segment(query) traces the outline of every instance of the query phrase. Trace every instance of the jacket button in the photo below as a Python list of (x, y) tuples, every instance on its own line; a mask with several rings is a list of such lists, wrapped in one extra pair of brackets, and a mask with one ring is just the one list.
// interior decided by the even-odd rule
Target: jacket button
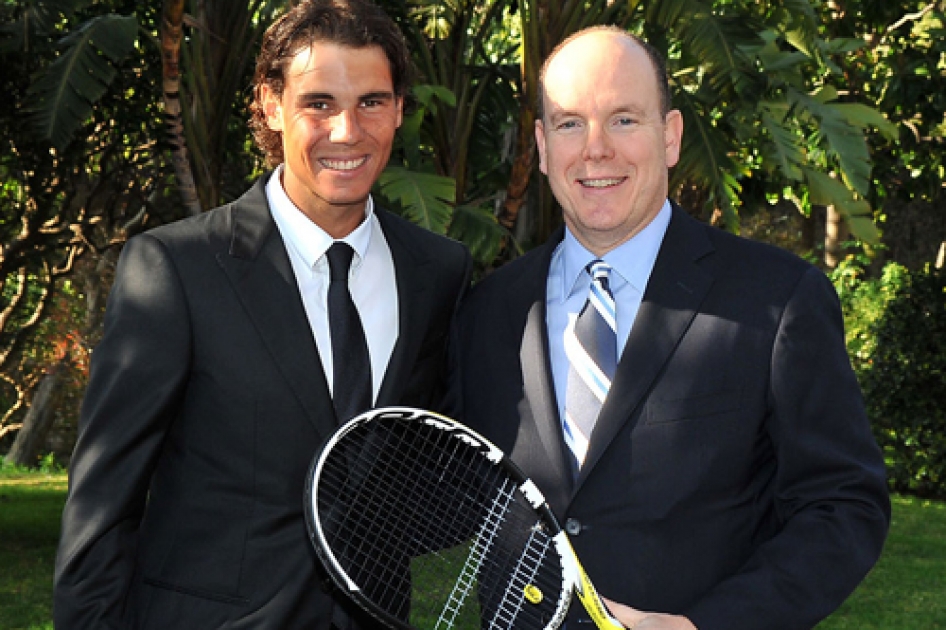
[(581, 532), (582, 526), (579, 520), (575, 518), (568, 518), (565, 523), (565, 531), (571, 536), (577, 536)]

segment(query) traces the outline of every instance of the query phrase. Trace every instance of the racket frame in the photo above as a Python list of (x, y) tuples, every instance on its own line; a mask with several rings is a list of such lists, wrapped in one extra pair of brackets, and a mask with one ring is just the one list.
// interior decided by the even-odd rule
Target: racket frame
[(329, 453), (348, 434), (361, 425), (373, 422), (380, 417), (395, 416), (404, 421), (421, 422), (439, 429), (479, 451), (491, 464), (502, 469), (517, 486), (552, 539), (563, 569), (563, 583), (554, 614), (546, 626), (547, 630), (558, 628), (563, 622), (570, 606), (572, 595), (576, 594), (594, 623), (602, 630), (624, 630), (624, 626), (611, 615), (584, 570), (568, 538), (540, 490), (505, 453), (487, 439), (461, 423), (434, 412), (401, 406), (378, 408), (355, 417), (337, 429), (324, 443), (314, 458), (306, 478), (304, 497), (304, 510), (307, 527), (312, 544), (333, 582), (364, 610), (389, 627), (399, 630), (417, 630), (374, 603), (349, 576), (332, 550), (318, 515), (318, 480)]

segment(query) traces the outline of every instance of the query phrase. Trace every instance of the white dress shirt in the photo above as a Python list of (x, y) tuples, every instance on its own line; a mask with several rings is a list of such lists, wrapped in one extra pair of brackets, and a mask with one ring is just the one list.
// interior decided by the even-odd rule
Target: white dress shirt
[[(584, 268), (597, 257), (586, 249), (566, 227), (564, 239), (553, 252), (547, 280), (546, 319), (549, 337), (550, 362), (560, 417), (564, 417), (565, 399), (569, 366), (564, 346), (564, 334), (570, 317), (577, 317), (588, 298), (591, 278)], [(616, 305), (618, 356), (620, 362), (624, 347), (634, 322), (671, 217), (670, 201), (666, 201), (657, 216), (642, 230), (626, 242), (604, 255), (602, 259), (612, 267), (609, 282)]]
[[(373, 206), (373, 200), (369, 197), (366, 204), (365, 220), (343, 240), (355, 250), (349, 276), (349, 288), (363, 325), (369, 351), (372, 375), (372, 399), (376, 399), (398, 335), (398, 300), (394, 262)], [(286, 246), (330, 390), (333, 391), (333, 360), (327, 308), (327, 294), (330, 281), (328, 261), (325, 254), (335, 240), (307, 217), (289, 199), (281, 183), (282, 165), (276, 169), (266, 186), (266, 193), (272, 215)]]

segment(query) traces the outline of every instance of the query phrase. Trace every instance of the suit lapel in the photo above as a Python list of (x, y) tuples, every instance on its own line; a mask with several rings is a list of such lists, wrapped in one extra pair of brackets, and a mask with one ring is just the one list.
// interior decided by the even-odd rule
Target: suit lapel
[[(574, 481), (562, 434), (562, 425), (551, 375), (546, 317), (547, 279), (551, 257), (563, 234), (561, 229), (538, 253), (530, 266), (522, 271), (516, 282), (511, 285), (506, 301), (511, 325), (522, 326), (520, 335), (513, 332), (513, 338), (521, 338), (520, 355), (520, 367), (523, 378), (524, 404), (519, 406), (524, 424), (529, 425), (528, 413), (536, 427), (546, 454), (546, 465), (539, 470), (527, 471), (546, 495), (554, 509), (566, 505)], [(526, 322), (520, 324), (524, 313)]]
[(406, 387), (412, 372), (412, 367), (422, 344), (430, 315), (430, 290), (424, 279), (429, 277), (429, 265), (433, 264), (426, 254), (413, 245), (412, 240), (402, 225), (384, 210), (375, 208), (394, 262), (398, 296), (398, 337), (382, 382), (377, 401), (378, 407), (396, 404)]
[(617, 368), (611, 391), (600, 412), (586, 458), (576, 485), (577, 490), (618, 433), (625, 425), (642, 402), (689, 327), (713, 281), (712, 277), (698, 265), (698, 260), (713, 250), (702, 226), (675, 206), (672, 219), (659, 252), (638, 313)]
[(323, 369), (284, 244), (270, 215), (265, 194), (265, 176), (242, 197), (230, 206), (231, 238), (229, 252), (217, 254), (218, 262), (229, 278), (235, 291), (269, 351), (277, 367), (306, 411), (308, 418), (322, 435), (328, 435), (337, 424)]

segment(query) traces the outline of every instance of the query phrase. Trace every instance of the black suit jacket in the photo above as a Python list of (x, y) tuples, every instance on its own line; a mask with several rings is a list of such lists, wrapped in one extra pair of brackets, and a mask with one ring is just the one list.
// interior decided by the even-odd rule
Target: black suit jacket
[(592, 580), (604, 596), (644, 610), (686, 614), (700, 630), (771, 630), (809, 628), (835, 608), (851, 592), (879, 556), (890, 518), (883, 460), (872, 435), (846, 352), (837, 295), (822, 272), (783, 251), (736, 237), (697, 222), (675, 207), (640, 309), (591, 440), (586, 462), (576, 482), (572, 482), (549, 366), (545, 310), (546, 282), (551, 256), (562, 235), (494, 273), (473, 290), (461, 309), (459, 336), (465, 421), (505, 449), (547, 496), (557, 516), (575, 532), (572, 541)]
[[(317, 448), (337, 425), (325, 377), (284, 244), (269, 213), (262, 179), (238, 201), (194, 218), (164, 226), (130, 240), (123, 251), (107, 308), (104, 338), (95, 349), (71, 473), (56, 571), (54, 616), (58, 629), (171, 628), (207, 630), (213, 628), (327, 628), (337, 602), (321, 588), (324, 576), (309, 542), (303, 516), (303, 480)], [(469, 280), (470, 260), (465, 248), (378, 209), (377, 213), (396, 266), (400, 332), (376, 404), (438, 408), (444, 389), (447, 343), (455, 307)]]

